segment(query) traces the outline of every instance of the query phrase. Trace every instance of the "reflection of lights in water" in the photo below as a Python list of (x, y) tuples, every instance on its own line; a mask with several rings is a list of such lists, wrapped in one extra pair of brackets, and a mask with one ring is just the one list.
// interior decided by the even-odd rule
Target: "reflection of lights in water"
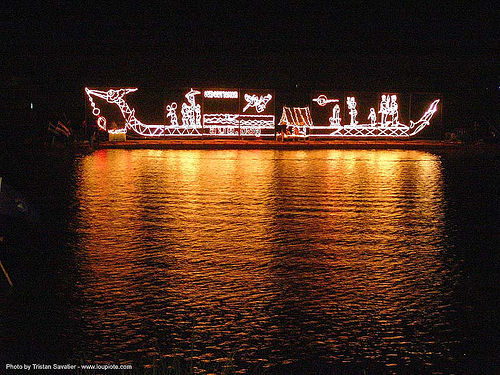
[[(81, 243), (82, 293), (91, 308), (83, 312), (89, 323), (87, 330), (107, 337), (106, 332), (120, 328), (122, 346), (134, 352), (139, 334), (145, 335), (140, 344), (150, 356), (189, 352), (191, 345), (203, 356), (213, 346), (212, 357), (239, 348), (249, 348), (253, 342), (263, 343), (259, 348), (268, 361), (279, 361), (293, 341), (296, 348), (311, 348), (328, 358), (342, 359), (342, 346), (358, 341), (358, 355), (380, 358), (395, 348), (408, 352), (431, 352), (429, 327), (446, 323), (438, 312), (447, 292), (442, 280), (447, 277), (440, 258), (442, 185), (439, 158), (429, 153), (414, 151), (319, 150), (314, 151), (211, 151), (108, 150), (85, 157), (81, 162), (78, 196)], [(162, 335), (176, 335), (165, 348), (154, 343)], [(260, 354), (248, 349), (237, 349), (239, 355), (254, 359)], [(422, 334), (409, 340), (405, 327), (410, 324)], [(96, 351), (116, 350), (116, 343), (108, 342), (96, 347)], [(145, 322), (157, 322), (149, 329)]]

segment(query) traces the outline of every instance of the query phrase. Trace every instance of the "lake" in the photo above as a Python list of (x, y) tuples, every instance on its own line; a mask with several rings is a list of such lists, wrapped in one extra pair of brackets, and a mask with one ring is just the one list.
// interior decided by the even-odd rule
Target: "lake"
[(11, 244), (4, 261), (17, 288), (11, 289), (1, 279), (0, 302), (1, 361), (8, 363), (132, 363), (136, 366), (179, 366), (193, 372), (268, 373), (322, 373), (335, 370), (357, 373), (470, 373), (499, 371), (498, 285), (499, 160), (497, 156), (468, 155), (455, 151), (437, 153), (409, 150), (99, 150), (90, 155), (79, 156), (61, 172), (50, 172), (50, 178), (43, 177), (31, 197), (43, 220), (32, 240), (14, 249)]

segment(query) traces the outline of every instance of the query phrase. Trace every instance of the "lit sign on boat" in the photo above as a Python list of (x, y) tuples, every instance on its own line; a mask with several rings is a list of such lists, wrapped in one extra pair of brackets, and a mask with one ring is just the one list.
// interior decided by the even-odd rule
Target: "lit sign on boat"
[(238, 99), (238, 91), (234, 90), (233, 91), (219, 90), (205, 90), (203, 94), (205, 98), (214, 99)]

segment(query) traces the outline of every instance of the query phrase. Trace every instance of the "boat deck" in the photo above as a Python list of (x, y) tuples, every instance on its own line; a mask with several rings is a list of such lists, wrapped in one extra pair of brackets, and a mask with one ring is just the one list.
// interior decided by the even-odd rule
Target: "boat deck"
[(149, 139), (144, 140), (129, 140), (122, 142), (102, 142), (95, 147), (98, 149), (281, 149), (279, 150), (296, 149), (442, 149), (457, 148), (463, 145), (459, 142), (451, 141), (425, 140), (359, 140), (361, 139), (351, 140), (346, 139), (340, 140), (321, 140), (291, 139), (283, 141), (275, 140), (264, 140), (252, 139), (253, 140), (238, 139)]

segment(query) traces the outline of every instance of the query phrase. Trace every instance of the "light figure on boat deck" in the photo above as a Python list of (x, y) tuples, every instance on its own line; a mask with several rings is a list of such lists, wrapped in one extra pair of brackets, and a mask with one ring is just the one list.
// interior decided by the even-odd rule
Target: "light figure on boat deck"
[(382, 95), (380, 103), (379, 112), (381, 115), (381, 119), (380, 124), (383, 128), (385, 125), (388, 113), (388, 103), (386, 100), (386, 95)]
[(354, 126), (358, 124), (358, 122), (356, 119), (358, 112), (356, 108), (356, 102), (354, 97), (347, 97), (347, 105), (349, 109), (349, 113), (351, 118), (350, 125), (353, 126)]
[(201, 126), (201, 106), (195, 102), (195, 95), (201, 94), (199, 91), (191, 89), (185, 96), (188, 102), (189, 103), (183, 103), (181, 112), (182, 114), (182, 122), (184, 126)]
[[(332, 111), (332, 115), (329, 119), (330, 126), (334, 127), (338, 127), (341, 126), (340, 109), (339, 105), (337, 104), (333, 107)], [(326, 95), (322, 94), (321, 94), (316, 98), (312, 99), (312, 101), (315, 101), (319, 106), (323, 107), (330, 103), (338, 103), (340, 99), (329, 99)]]
[(391, 96), (390, 113), (392, 117), (392, 125), (396, 127), (399, 122), (399, 114), (398, 109), (397, 98), (396, 94)]
[(369, 121), (370, 119), (370, 124), (373, 126), (377, 125), (376, 124), (377, 116), (374, 108), (370, 108), (370, 112), (368, 118)]
[(177, 103), (175, 102), (174, 102), (169, 105), (167, 105), (166, 110), (167, 108), (167, 113), (166, 117), (170, 117), (170, 119), (171, 125), (176, 126), (178, 126), (178, 120), (176, 112), (177, 107)]
[(329, 118), (330, 124), (332, 126), (341, 126), (340, 109), (339, 105), (337, 104), (336, 104), (333, 109), (332, 112), (332, 117)]

